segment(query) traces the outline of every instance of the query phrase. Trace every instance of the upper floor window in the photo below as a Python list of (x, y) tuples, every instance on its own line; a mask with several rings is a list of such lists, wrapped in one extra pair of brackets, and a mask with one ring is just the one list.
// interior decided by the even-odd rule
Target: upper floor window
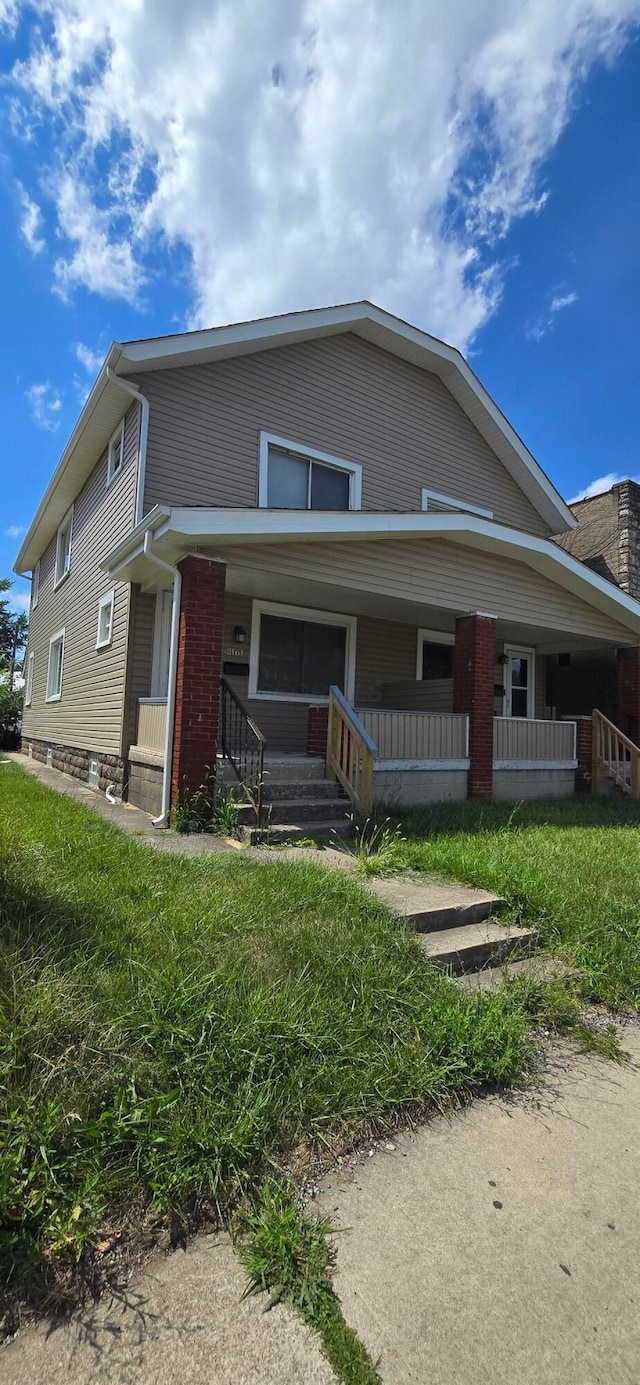
[(428, 489), (422, 488), (422, 510), (430, 512), (459, 512), (468, 513), (489, 520), (493, 519), (493, 511), (466, 502)]
[(309, 509), (327, 511), (341, 511), (361, 508), (362, 468), (358, 465), (309, 448), (303, 448), (284, 439), (265, 433), (260, 434), (259, 506), (277, 509)]
[(55, 585), (59, 584), (67, 575), (70, 569), (73, 519), (73, 506), (65, 517), (58, 529), (57, 536), (55, 573)]
[(124, 457), (124, 418), (110, 440), (108, 447), (107, 470), (107, 484), (112, 481), (122, 468)]
[(114, 590), (100, 600), (98, 608), (98, 621), (97, 626), (96, 649), (104, 648), (112, 643), (113, 634)]
[(32, 573), (31, 603), (31, 610), (35, 609), (38, 603), (39, 593), (40, 571), (40, 560), (37, 561)]

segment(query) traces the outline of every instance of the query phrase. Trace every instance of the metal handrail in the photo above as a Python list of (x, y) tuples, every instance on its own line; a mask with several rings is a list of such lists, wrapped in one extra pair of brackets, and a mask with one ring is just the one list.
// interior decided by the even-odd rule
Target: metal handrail
[(251, 793), (258, 827), (261, 823), (264, 762), (266, 738), (225, 676), (220, 678), (221, 697), (221, 733), (220, 746), (223, 757), (228, 761), (238, 780)]

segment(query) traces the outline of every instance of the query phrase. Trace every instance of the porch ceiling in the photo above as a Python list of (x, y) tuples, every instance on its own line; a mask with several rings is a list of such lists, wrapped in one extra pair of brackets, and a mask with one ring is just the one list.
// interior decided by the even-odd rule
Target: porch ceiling
[(332, 610), (366, 614), (449, 630), (458, 616), (477, 609), (496, 616), (501, 639), (526, 641), (547, 652), (640, 643), (640, 605), (553, 543), (468, 514), (284, 511), (157, 507), (102, 564), (113, 579), (136, 581), (149, 590), (168, 582), (142, 551), (147, 530), (157, 554), (173, 565), (189, 552), (220, 559), (227, 564), (235, 590)]

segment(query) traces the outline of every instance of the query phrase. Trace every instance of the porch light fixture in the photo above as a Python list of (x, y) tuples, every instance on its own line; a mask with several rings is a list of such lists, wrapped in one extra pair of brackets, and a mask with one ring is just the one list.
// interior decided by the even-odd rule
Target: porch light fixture
[(236, 625), (234, 628), (234, 644), (242, 644), (246, 642), (247, 638), (247, 633), (245, 629), (242, 625)]

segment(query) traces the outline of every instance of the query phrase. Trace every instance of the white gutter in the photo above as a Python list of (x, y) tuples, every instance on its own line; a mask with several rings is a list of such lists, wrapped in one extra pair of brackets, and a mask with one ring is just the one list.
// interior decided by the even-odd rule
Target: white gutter
[(181, 575), (178, 569), (158, 556), (152, 549), (152, 533), (148, 529), (144, 537), (144, 554), (152, 562), (165, 571), (171, 574), (173, 581), (173, 590), (168, 678), (166, 720), (161, 808), (161, 814), (152, 821), (155, 827), (167, 827), (169, 819), (171, 802), (171, 779), (173, 748), (173, 736), (175, 712), (175, 699), (178, 647), (178, 637), (181, 591)]
[(107, 379), (138, 401), (141, 406), (141, 419), (138, 460), (135, 511), (135, 525), (142, 519), (143, 511), (148, 437), (149, 411), (149, 403), (147, 398), (132, 384), (116, 375), (111, 368), (107, 367)]

